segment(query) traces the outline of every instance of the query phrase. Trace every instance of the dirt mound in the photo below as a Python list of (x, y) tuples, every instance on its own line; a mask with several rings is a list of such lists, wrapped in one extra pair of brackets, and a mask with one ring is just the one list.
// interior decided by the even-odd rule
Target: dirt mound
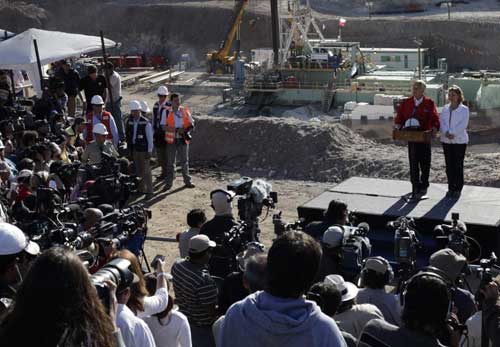
[(0, 1), (0, 18), (1, 28), (17, 33), (32, 27), (42, 27), (47, 19), (47, 15), (46, 11), (38, 6), (20, 1)]
[[(246, 175), (266, 177), (276, 179), (292, 179), (325, 182), (339, 182), (352, 176), (365, 176), (405, 180), (409, 178), (406, 147), (382, 144), (366, 139), (340, 124), (328, 124), (316, 122), (308, 122), (291, 119), (261, 117), (245, 119), (217, 118), (202, 116), (196, 118), (196, 130), (191, 148), (191, 158), (195, 165), (208, 165)], [(500, 154), (468, 154), (465, 161), (466, 184), (494, 186), (500, 186)], [(440, 144), (435, 144), (433, 148), (433, 158), (431, 176), (433, 182), (446, 182), (444, 158)]]

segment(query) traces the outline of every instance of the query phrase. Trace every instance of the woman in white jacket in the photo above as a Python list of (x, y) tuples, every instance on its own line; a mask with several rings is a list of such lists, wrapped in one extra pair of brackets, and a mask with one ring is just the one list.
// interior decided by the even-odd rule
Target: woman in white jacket
[(440, 115), (440, 124), (441, 142), (443, 147), (446, 165), (446, 171), (448, 182), (448, 190), (447, 197), (459, 199), (464, 183), (464, 160), (466, 149), (469, 139), (467, 132), (469, 117), (469, 110), (467, 106), (463, 105), (463, 92), (459, 87), (455, 85), (449, 88), (448, 93), (449, 104), (444, 107)]

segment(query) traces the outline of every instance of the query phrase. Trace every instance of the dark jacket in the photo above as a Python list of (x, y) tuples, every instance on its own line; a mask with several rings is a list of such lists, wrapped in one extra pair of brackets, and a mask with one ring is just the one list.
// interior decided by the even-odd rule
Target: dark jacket
[(492, 346), (500, 346), (500, 299), (485, 299), (483, 302), (483, 325), (486, 335), (491, 343)]
[(148, 144), (146, 132), (146, 127), (149, 122), (149, 120), (141, 115), (138, 121), (135, 142), (135, 144), (133, 140), (134, 120), (132, 116), (127, 120), (126, 135), (126, 140), (130, 151), (147, 152), (148, 150)]

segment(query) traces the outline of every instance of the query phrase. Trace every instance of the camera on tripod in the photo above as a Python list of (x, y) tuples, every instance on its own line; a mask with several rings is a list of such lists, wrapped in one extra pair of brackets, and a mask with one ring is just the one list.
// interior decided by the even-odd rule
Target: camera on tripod
[(404, 267), (413, 267), (416, 261), (416, 256), (417, 248), (420, 247), (420, 242), (417, 236), (414, 219), (410, 218), (404, 217), (400, 217), (395, 221), (391, 221), (386, 225), (389, 229), (394, 231), (394, 254), (396, 261)]
[(444, 248), (444, 247), (452, 249), (455, 252), (461, 254), (467, 258), (469, 258), (470, 248), (470, 244), (467, 240), (467, 236), (465, 235), (467, 231), (466, 225), (459, 220), (459, 213), (452, 213), (452, 225), (442, 224), (435, 227), (434, 230), (436, 242), (438, 243), (439, 248)]

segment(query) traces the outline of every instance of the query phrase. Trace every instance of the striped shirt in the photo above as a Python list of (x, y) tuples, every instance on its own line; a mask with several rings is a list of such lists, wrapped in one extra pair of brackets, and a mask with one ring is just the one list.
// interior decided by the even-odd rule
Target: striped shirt
[(171, 273), (173, 277), (173, 284), (176, 300), (180, 310), (188, 319), (190, 323), (199, 326), (203, 326), (212, 325), (217, 317), (211, 311), (209, 307), (215, 308), (217, 301), (217, 288), (215, 283), (208, 272), (205, 267), (193, 263), (186, 259), (181, 259), (176, 261), (172, 267)]

